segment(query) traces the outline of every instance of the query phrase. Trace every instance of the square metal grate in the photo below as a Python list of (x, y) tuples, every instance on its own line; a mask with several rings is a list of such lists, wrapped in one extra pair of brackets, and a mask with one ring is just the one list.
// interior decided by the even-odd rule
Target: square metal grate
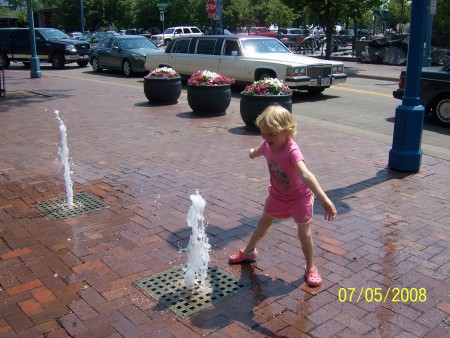
[(67, 202), (66, 198), (58, 198), (36, 204), (35, 207), (53, 220), (59, 220), (83, 214), (88, 214), (101, 209), (107, 207), (108, 205), (98, 200), (85, 192), (82, 192), (73, 196), (73, 208), (69, 209), (67, 206)]
[(208, 266), (208, 275), (206, 279), (206, 290), (200, 284), (200, 280), (196, 280), (195, 285), (192, 289), (185, 288), (185, 278), (184, 271), (185, 265), (181, 265), (152, 276), (147, 277), (134, 282), (135, 285), (154, 298), (181, 318), (187, 317), (214, 304), (218, 303), (231, 296), (241, 289), (245, 289), (249, 286), (237, 279), (231, 274), (217, 267), (213, 266)]

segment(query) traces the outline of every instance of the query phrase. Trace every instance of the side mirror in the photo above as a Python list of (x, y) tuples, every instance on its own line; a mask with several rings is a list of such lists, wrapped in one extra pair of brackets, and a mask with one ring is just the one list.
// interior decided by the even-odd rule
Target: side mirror
[(112, 50), (116, 51), (120, 51), (120, 48), (118, 46), (114, 46), (113, 48), (112, 46)]

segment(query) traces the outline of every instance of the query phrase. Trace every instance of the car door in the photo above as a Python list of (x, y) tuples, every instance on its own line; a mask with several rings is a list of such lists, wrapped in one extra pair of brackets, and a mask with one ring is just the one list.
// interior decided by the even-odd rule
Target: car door
[(120, 40), (116, 38), (112, 38), (111, 40), (110, 47), (110, 55), (108, 60), (110, 69), (111, 68), (120, 69), (122, 68), (122, 64), (123, 54), (120, 42)]
[(191, 74), (203, 70), (208, 70), (214, 72), (219, 72), (219, 57), (221, 56), (216, 54), (216, 48), (220, 48), (219, 43), (217, 38), (203, 38), (199, 37), (197, 40), (197, 44), (195, 47), (195, 54), (190, 54), (187, 56), (190, 60), (187, 60), (188, 69)]
[(46, 40), (43, 36), (41, 32), (37, 30), (35, 30), (35, 35), (36, 51), (38, 56), (40, 60), (45, 61), (43, 60), (48, 60), (51, 50), (49, 43)]
[(238, 40), (234, 39), (225, 39), (223, 47), (222, 54), (219, 58), (219, 70), (218, 68), (219, 73), (226, 75), (226, 76), (235, 78), (238, 81), (253, 81), (253, 73), (247, 76), (246, 71), (246, 62), (242, 58), (242, 51), (239, 45)]
[(18, 59), (30, 61), (29, 60), (31, 56), (30, 39), (30, 34), (28, 29), (18, 29), (15, 31), (14, 42), (12, 52), (13, 55), (15, 59)]
[(189, 51), (189, 47), (192, 39), (186, 38), (177, 39), (174, 43), (172, 50), (170, 54), (169, 61), (173, 69), (175, 69), (178, 73), (186, 75), (190, 75), (187, 65), (186, 61)]
[(97, 59), (99, 63), (99, 66), (103, 68), (109, 68), (110, 60), (109, 61), (110, 57), (111, 50), (110, 48), (111, 38), (105, 38), (101, 40), (100, 40), (97, 45), (96, 47), (97, 51)]

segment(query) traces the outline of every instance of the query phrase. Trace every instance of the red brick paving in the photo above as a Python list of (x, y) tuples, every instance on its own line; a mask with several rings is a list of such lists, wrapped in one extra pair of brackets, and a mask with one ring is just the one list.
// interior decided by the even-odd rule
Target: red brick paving
[[(308, 124), (298, 136), (311, 167), (338, 207), (338, 220), (329, 224), (321, 220), (319, 207), (313, 228), (316, 247), (316, 262), (325, 280), (321, 288), (305, 287), (303, 275), (304, 262), (292, 221), (277, 222), (259, 246), (260, 258), (251, 266), (228, 266), (227, 256), (244, 245), (256, 224), (267, 189), (267, 171), (262, 161), (248, 161), (246, 149), (258, 143), (260, 136), (245, 131), (239, 115), (239, 102), (234, 98), (224, 117), (202, 118), (191, 116), (184, 92), (176, 106), (149, 106), (140, 87), (111, 85), (103, 82), (71, 79), (43, 74), (42, 79), (30, 79), (27, 71), (6, 71), (7, 98), (0, 101), (0, 337), (196, 337), (200, 335), (220, 337), (444, 337), (450, 333), (450, 259), (448, 161), (424, 155), (420, 172), (410, 175), (391, 171), (385, 167), (389, 149), (386, 145)], [(190, 203), (189, 196), (197, 187), (207, 202), (205, 213), (212, 250), (211, 263), (254, 285), (227, 300), (184, 319), (180, 319), (134, 286), (132, 282), (186, 262), (179, 250), (187, 245), (190, 233), (185, 220)], [(74, 192), (86, 191), (108, 204), (109, 208), (57, 222), (45, 217), (34, 207), (35, 203), (66, 195), (57, 157), (59, 138), (58, 124), (53, 112), (59, 110), (68, 130), (69, 149), (74, 166)], [(401, 299), (401, 288), (410, 294), (421, 288), (426, 289), (426, 301)], [(383, 298), (389, 287), (391, 292), (383, 303), (372, 300), (374, 290), (381, 290)], [(356, 71), (367, 71), (362, 64)]]

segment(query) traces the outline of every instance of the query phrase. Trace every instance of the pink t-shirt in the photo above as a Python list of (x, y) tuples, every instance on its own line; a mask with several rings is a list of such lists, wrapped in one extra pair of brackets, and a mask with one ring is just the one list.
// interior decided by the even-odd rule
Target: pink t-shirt
[(270, 179), (269, 194), (279, 200), (292, 200), (311, 194), (309, 189), (300, 177), (295, 165), (299, 161), (304, 159), (298, 145), (290, 138), (285, 147), (279, 151), (273, 152), (265, 140), (261, 145), (262, 152), (267, 161), (270, 175)]

